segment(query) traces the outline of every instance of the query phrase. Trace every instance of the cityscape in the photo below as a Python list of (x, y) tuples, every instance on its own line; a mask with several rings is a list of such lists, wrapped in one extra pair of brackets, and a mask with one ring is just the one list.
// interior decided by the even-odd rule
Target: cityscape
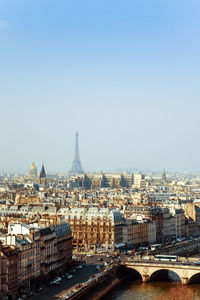
[[(1, 175), (0, 184), (0, 218), (1, 232), (0, 236), (1, 248), (1, 299), (24, 299), (31, 296), (35, 299), (75, 299), (87, 297), (96, 299), (95, 291), (104, 298), (104, 292), (110, 283), (117, 286), (122, 279), (120, 274), (124, 272), (121, 268), (135, 268), (142, 281), (147, 282), (157, 278), (168, 280), (162, 268), (163, 262), (170, 272), (171, 262), (179, 264), (174, 272), (183, 285), (200, 281), (199, 262), (196, 256), (200, 248), (200, 176), (180, 174), (172, 179), (165, 169), (155, 176), (138, 172), (134, 173), (84, 173), (80, 162), (78, 133), (76, 133), (74, 157), (71, 168), (66, 176), (49, 176), (43, 163), (39, 173), (34, 161), (25, 175), (9, 174)], [(79, 282), (79, 273), (88, 267), (88, 280), (71, 286), (77, 276)], [(157, 269), (148, 276), (149, 265), (154, 269), (159, 257), (159, 273)], [(180, 264), (185, 267), (184, 273), (180, 273)], [(66, 285), (61, 288), (61, 281), (67, 281)], [(89, 278), (95, 279), (90, 283)], [(133, 273), (133, 278), (138, 277)]]
[(199, 130), (200, 92), (199, 86), (200, 70), (200, 2), (196, 0), (108, 0), (95, 1), (89, 0), (0, 0), (0, 254), (0, 300), (123, 300), (200, 300), (200, 149)]

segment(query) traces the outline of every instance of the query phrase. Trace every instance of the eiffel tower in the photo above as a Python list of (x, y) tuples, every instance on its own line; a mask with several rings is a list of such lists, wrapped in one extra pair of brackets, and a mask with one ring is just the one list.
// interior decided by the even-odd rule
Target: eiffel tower
[(73, 159), (71, 170), (69, 171), (69, 175), (83, 174), (84, 172), (82, 168), (79, 156), (79, 150), (78, 137), (78, 133), (76, 132), (75, 144), (75, 148), (74, 161)]

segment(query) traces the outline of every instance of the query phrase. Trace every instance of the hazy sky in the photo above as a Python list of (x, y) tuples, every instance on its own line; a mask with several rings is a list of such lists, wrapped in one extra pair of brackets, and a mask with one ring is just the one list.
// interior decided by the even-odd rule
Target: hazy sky
[(75, 131), (79, 131), (80, 156), (83, 168), (88, 171), (122, 168), (133, 168), (157, 170), (164, 168), (169, 171), (178, 170), (200, 171), (200, 0), (110, 0), (0, 0), (0, 170), (28, 170), (33, 159), (39, 170), (43, 161), (48, 172), (70, 170), (74, 152)]

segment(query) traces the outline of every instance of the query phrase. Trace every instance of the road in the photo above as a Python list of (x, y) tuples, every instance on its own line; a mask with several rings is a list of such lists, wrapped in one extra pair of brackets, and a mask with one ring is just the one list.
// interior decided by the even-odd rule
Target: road
[(36, 300), (48, 300), (55, 299), (54, 296), (58, 293), (69, 288), (77, 283), (85, 282), (90, 276), (90, 275), (99, 272), (96, 270), (96, 266), (94, 264), (90, 264), (88, 265), (82, 269), (79, 270), (74, 273), (73, 274), (74, 278), (69, 280), (69, 279), (66, 278), (62, 279), (61, 284), (57, 286), (45, 287), (44, 287), (42, 291), (38, 293), (36, 293), (29, 299)]
[[(82, 269), (78, 270), (74, 273), (73, 274), (74, 278), (70, 280), (66, 278), (62, 279), (61, 284), (57, 286), (45, 287), (44, 287), (42, 291), (38, 293), (36, 293), (30, 298), (33, 300), (48, 300), (55, 299), (54, 296), (60, 292), (69, 288), (74, 285), (78, 283), (85, 282), (90, 276), (91, 275), (96, 273), (99, 271), (95, 268), (97, 264), (103, 264), (105, 260), (106, 261), (109, 262), (114, 258), (110, 257), (110, 258), (106, 257), (106, 255), (95, 255), (91, 257), (76, 255), (78, 259), (83, 258), (86, 262), (86, 266)], [(98, 261), (98, 257), (102, 257), (102, 261)]]
[[(44, 287), (43, 289), (40, 293), (36, 293), (35, 295), (30, 298), (33, 300), (48, 300), (55, 299), (54, 296), (60, 292), (69, 288), (77, 283), (85, 282), (90, 276), (91, 275), (96, 273), (99, 271), (95, 268), (97, 264), (104, 264), (104, 261), (107, 261), (109, 263), (113, 260), (119, 260), (118, 258), (108, 257), (106, 255), (102, 255), (98, 254), (99, 255), (94, 255), (90, 257), (85, 256), (81, 255), (76, 255), (76, 256), (79, 260), (82, 259), (86, 261), (86, 266), (82, 269), (79, 270), (74, 273), (73, 274), (74, 278), (70, 280), (66, 278), (62, 279), (60, 286)], [(121, 253), (120, 254), (120, 260), (123, 261), (126, 257), (127, 256)], [(98, 258), (102, 258), (101, 262), (100, 260), (99, 262)]]

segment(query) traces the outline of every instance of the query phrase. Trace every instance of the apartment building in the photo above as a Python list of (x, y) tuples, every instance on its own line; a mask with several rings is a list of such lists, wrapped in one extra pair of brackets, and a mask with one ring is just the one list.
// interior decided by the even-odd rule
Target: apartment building
[(1, 247), (1, 281), (0, 279), (1, 283), (0, 295), (1, 299), (6, 299), (7, 295), (10, 299), (16, 299), (16, 296), (18, 288), (18, 256), (19, 252), (18, 251), (15, 247), (5, 246), (6, 247)]
[(108, 208), (73, 208), (66, 212), (65, 217), (69, 223), (72, 231), (73, 240), (73, 244), (74, 248), (79, 249), (86, 251), (95, 250), (97, 249), (114, 250), (117, 245), (121, 244), (123, 240), (122, 233), (123, 224), (123, 220), (120, 212), (116, 210), (111, 210)]

